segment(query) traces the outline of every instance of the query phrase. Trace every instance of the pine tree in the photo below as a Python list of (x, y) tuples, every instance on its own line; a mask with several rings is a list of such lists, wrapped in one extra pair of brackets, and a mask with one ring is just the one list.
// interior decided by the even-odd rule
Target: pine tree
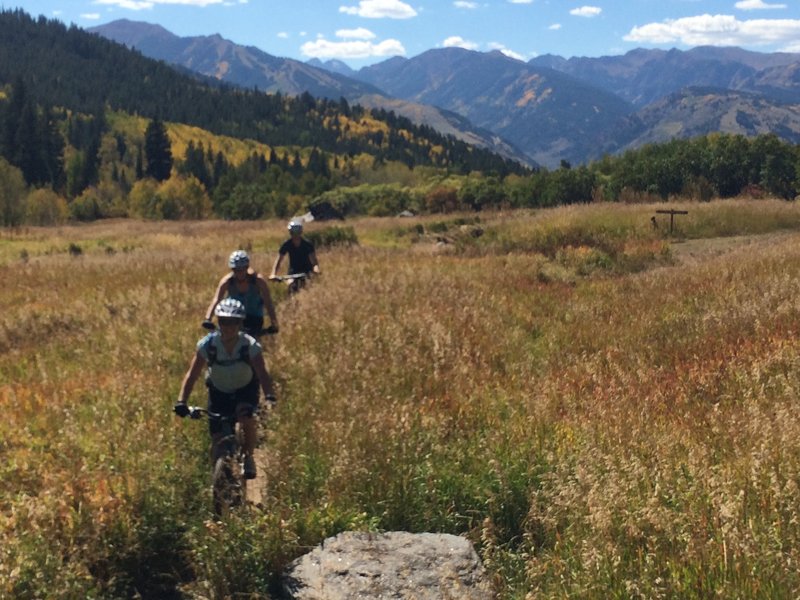
[(135, 176), (136, 180), (141, 180), (144, 176), (144, 165), (143, 152), (140, 144), (137, 148), (137, 153), (135, 165)]
[(173, 161), (171, 150), (171, 146), (165, 125), (160, 119), (156, 118), (148, 125), (145, 134), (145, 175), (151, 177), (157, 181), (165, 181), (170, 177)]
[(44, 109), (42, 117), (40, 127), (42, 149), (43, 165), (46, 173), (46, 177), (45, 181), (50, 184), (53, 189), (57, 191), (61, 190), (64, 184), (65, 179), (64, 166), (64, 155), (65, 141), (56, 124), (54, 116), (50, 109)]

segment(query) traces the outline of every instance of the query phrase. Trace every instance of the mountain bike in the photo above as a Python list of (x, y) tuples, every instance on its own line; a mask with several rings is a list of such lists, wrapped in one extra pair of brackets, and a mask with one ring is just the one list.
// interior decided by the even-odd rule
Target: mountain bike
[(296, 293), (302, 289), (311, 275), (310, 273), (297, 273), (288, 275), (271, 277), (269, 280), (279, 282), (288, 282), (288, 292), (290, 295)]
[(210, 419), (218, 420), (221, 425), (220, 438), (214, 442), (212, 449), (212, 486), (213, 506), (215, 515), (222, 516), (232, 509), (241, 506), (246, 501), (246, 479), (243, 474), (244, 460), (243, 432), (237, 424), (237, 419), (235, 415), (222, 415), (197, 406), (190, 406), (188, 416), (193, 419), (200, 419), (204, 416)]

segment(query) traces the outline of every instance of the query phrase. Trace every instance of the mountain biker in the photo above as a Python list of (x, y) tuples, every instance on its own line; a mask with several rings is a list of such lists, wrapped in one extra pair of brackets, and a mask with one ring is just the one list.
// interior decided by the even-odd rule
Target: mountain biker
[(213, 329), (211, 318), (218, 303), (226, 296), (238, 300), (243, 303), (246, 313), (243, 326), (245, 331), (256, 337), (260, 335), (264, 321), (264, 311), (265, 307), (271, 322), (271, 326), (268, 331), (276, 334), (278, 330), (278, 323), (276, 313), (266, 281), (262, 276), (250, 268), (250, 260), (248, 254), (242, 250), (235, 250), (230, 256), (228, 262), (231, 273), (224, 275), (220, 281), (213, 299), (206, 312), (206, 316), (203, 322), (203, 327)]
[(291, 220), (287, 228), (291, 237), (281, 245), (269, 279), (277, 279), (277, 274), (284, 257), (288, 254), (289, 258), (288, 274), (321, 274), (320, 269), (313, 244), (302, 236), (303, 226), (301, 221)]
[[(241, 330), (245, 317), (245, 307), (240, 301), (232, 298), (225, 298), (213, 309), (219, 324), (219, 329), (208, 334), (198, 342), (196, 352), (182, 382), (178, 400), (174, 407), (174, 412), (183, 418), (190, 413), (187, 403), (195, 383), (206, 366), (206, 385), (208, 389), (208, 410), (227, 416), (236, 416), (244, 434), (244, 476), (252, 480), (256, 475), (256, 467), (253, 455), (257, 437), (257, 422), (254, 415), (259, 403), (259, 385), (267, 401), (275, 403), (272, 379), (266, 368), (261, 346), (256, 339)], [(221, 437), (221, 423), (217, 420), (209, 420), (209, 427), (212, 440), (216, 444)]]

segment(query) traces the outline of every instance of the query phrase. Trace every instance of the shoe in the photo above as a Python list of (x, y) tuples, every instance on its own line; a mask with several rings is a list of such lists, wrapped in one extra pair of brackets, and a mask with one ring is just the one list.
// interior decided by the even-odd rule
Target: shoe
[(244, 464), (243, 468), (244, 474), (245, 479), (252, 479), (256, 478), (256, 466), (255, 461), (253, 456), (246, 456), (244, 460)]

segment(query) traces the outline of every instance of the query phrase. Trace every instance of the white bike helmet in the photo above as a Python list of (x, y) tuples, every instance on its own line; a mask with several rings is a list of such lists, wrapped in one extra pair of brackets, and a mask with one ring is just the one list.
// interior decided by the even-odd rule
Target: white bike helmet
[(228, 263), (231, 269), (245, 268), (249, 267), (250, 262), (248, 254), (244, 251), (240, 250), (236, 250), (230, 255)]
[(303, 229), (302, 221), (291, 220), (288, 225), (287, 228), (291, 234), (296, 234), (302, 233)]
[(245, 308), (242, 302), (233, 298), (225, 298), (217, 304), (213, 313), (219, 318), (228, 318), (245, 319)]

